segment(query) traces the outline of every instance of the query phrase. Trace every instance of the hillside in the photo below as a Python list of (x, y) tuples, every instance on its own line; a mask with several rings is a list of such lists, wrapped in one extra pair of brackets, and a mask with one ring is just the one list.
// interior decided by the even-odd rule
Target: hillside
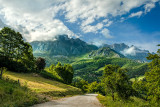
[(108, 57), (112, 58), (110, 57), (117, 58), (123, 58), (124, 56), (123, 55), (108, 47), (104, 47), (102, 48), (97, 49), (99, 50), (95, 50), (88, 54), (90, 55), (87, 56), (92, 57), (105, 57), (103, 56)]
[(24, 85), (28, 87), (31, 90), (41, 95), (51, 99), (55, 99), (63, 97), (69, 95), (81, 94), (81, 90), (72, 86), (64, 84), (63, 83), (52, 80), (46, 79), (36, 74), (32, 73), (28, 74), (24, 73), (22, 73), (7, 72), (4, 74), (4, 78), (5, 77), (18, 81), (16, 80), (19, 80), (21, 85), (24, 86)]
[(52, 64), (56, 65), (59, 61), (63, 64), (67, 63), (72, 64), (73, 67), (75, 72), (74, 73), (74, 82), (78, 79), (83, 79), (89, 81), (89, 82), (98, 81), (100, 76), (102, 76), (103, 71), (103, 67), (107, 64), (119, 65), (120, 66), (128, 70), (129, 77), (132, 78), (142, 75), (148, 70), (147, 65), (147, 63), (143, 63), (141, 62), (146, 61), (146, 56), (148, 55), (149, 51), (145, 50), (141, 50), (138, 48), (133, 46), (129, 47), (129, 46), (123, 43), (119, 44), (107, 45), (107, 44), (100, 48), (97, 47), (93, 45), (90, 45), (83, 41), (79, 39), (76, 39), (70, 38), (66, 35), (60, 35), (55, 38), (55, 40), (49, 41), (37, 41), (31, 42), (33, 49), (34, 56), (39, 57), (43, 57), (46, 59), (47, 65), (48, 67)]
[(144, 73), (148, 71), (147, 65), (148, 67), (147, 63), (139, 63), (138, 61), (130, 60), (132, 59), (122, 58), (116, 58), (100, 57), (96, 57), (94, 58), (89, 59), (85, 58), (87, 59), (82, 59), (73, 63), (72, 64), (73, 67), (75, 71), (74, 76), (74, 81), (76, 81), (78, 79), (82, 79), (86, 80), (90, 82), (97, 81), (99, 81), (99, 77), (101, 77), (103, 73), (104, 66), (108, 64), (119, 65), (119, 66), (128, 70), (128, 74), (130, 78), (136, 77), (137, 76), (144, 75)]
[(24, 86), (20, 86), (18, 82), (16, 81), (10, 80), (8, 79), (4, 80), (0, 79), (0, 107), (25, 107), (30, 106), (37, 103), (41, 103), (45, 101), (48, 101), (43, 97), (38, 96), (35, 92), (33, 92), (26, 87)]

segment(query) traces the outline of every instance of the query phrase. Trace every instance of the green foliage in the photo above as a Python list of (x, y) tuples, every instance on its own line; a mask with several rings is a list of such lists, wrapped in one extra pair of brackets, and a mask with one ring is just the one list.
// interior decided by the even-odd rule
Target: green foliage
[(147, 100), (147, 91), (146, 82), (145, 78), (142, 80), (138, 80), (140, 81), (136, 80), (134, 81), (132, 85), (133, 88), (136, 92), (134, 95), (140, 98), (142, 98), (146, 100)]
[(60, 82), (64, 82), (63, 81), (59, 76), (55, 75), (55, 73), (53, 72), (51, 72), (47, 70), (42, 70), (38, 73), (43, 77), (48, 79), (55, 80)]
[[(1, 30), (0, 31), (0, 60), (1, 62), (0, 67), (4, 67), (8, 68), (8, 69), (13, 71), (20, 72), (30, 71), (34, 69), (34, 58), (32, 53), (32, 49), (31, 45), (26, 42), (24, 42), (22, 35), (18, 32), (16, 32), (13, 30), (7, 27), (5, 27)], [(20, 67), (21, 69), (18, 68)]]
[(7, 80), (0, 80), (0, 107), (23, 107), (30, 106), (34, 104), (39, 103), (43, 101), (43, 99), (39, 97), (34, 93), (30, 91), (27, 87), (23, 86), (24, 87), (20, 86), (20, 84), (16, 81), (12, 81), (14, 80), (5, 79)]
[(37, 57), (35, 64), (36, 62), (36, 68), (39, 70), (43, 70), (45, 67), (46, 63), (44, 58), (39, 57), (38, 59)]
[(87, 81), (80, 79), (82, 80), (77, 80), (76, 82), (72, 83), (72, 85), (78, 88), (80, 88), (83, 92), (87, 92), (88, 90), (88, 85), (89, 85)]
[(74, 72), (72, 66), (68, 64), (65, 64), (63, 67), (60, 62), (56, 65), (55, 69), (55, 73), (56, 71), (58, 75), (63, 79), (64, 83), (71, 84), (72, 82)]
[(157, 105), (153, 105), (149, 104), (149, 102), (139, 98), (135, 97), (131, 97), (130, 99), (126, 101), (118, 99), (118, 98), (114, 101), (113, 101), (111, 96), (106, 96), (98, 95), (97, 97), (104, 107), (158, 107), (158, 105), (156, 106)]
[(137, 77), (138, 76), (143, 75), (148, 71), (147, 64), (148, 63), (140, 63), (136, 61), (125, 58), (112, 58), (100, 57), (96, 57), (92, 59), (85, 59), (77, 61), (73, 63), (72, 64), (73, 67), (75, 71), (74, 78), (78, 77), (78, 76), (83, 79), (91, 83), (91, 82), (95, 81), (99, 81), (99, 77), (101, 77), (103, 72), (103, 69), (99, 70), (101, 68), (105, 66), (106, 65), (110, 64), (114, 65), (118, 65), (123, 68), (127, 69), (128, 72), (127, 73), (129, 76), (129, 78)]
[(46, 71), (56, 78), (57, 80), (62, 81), (67, 84), (71, 84), (72, 82), (74, 72), (72, 66), (68, 64), (64, 64), (64, 67), (59, 61), (58, 64), (56, 66), (52, 64), (49, 68), (46, 68)]
[(132, 91), (131, 82), (130, 84), (129, 79), (126, 74), (126, 70), (119, 67), (119, 66), (109, 65), (111, 64), (105, 66), (105, 68), (103, 78), (104, 83), (106, 86), (106, 91), (107, 95), (111, 94), (112, 96), (113, 101), (115, 99), (114, 96), (115, 98), (115, 93), (117, 93), (119, 97), (126, 100), (127, 99), (132, 95)]
[(101, 93), (99, 94), (105, 95), (105, 84), (103, 83), (98, 83), (96, 81), (94, 82), (90, 83), (92, 84), (88, 84), (87, 89), (88, 92), (91, 93), (96, 93), (94, 92), (99, 93)]
[(149, 63), (149, 66), (150, 72), (148, 72), (145, 74), (146, 80), (146, 85), (148, 90), (147, 95), (148, 95), (148, 99), (152, 101), (153, 103), (158, 102), (160, 102), (160, 49), (156, 52), (158, 53), (153, 55), (151, 54), (147, 57), (149, 60), (153, 60)]

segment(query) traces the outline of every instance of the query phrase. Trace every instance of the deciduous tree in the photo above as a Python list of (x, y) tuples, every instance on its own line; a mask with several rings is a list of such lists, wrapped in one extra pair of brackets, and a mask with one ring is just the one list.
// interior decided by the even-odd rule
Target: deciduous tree
[(105, 66), (105, 68), (103, 78), (104, 78), (103, 82), (104, 82), (106, 86), (106, 90), (107, 94), (110, 94), (111, 92), (112, 99), (115, 100), (115, 93), (117, 93), (119, 97), (123, 99), (127, 99), (131, 96), (132, 92), (130, 91), (132, 91), (131, 84), (129, 81), (129, 79), (127, 75), (126, 74), (126, 70), (119, 67), (120, 66), (110, 65), (111, 64)]

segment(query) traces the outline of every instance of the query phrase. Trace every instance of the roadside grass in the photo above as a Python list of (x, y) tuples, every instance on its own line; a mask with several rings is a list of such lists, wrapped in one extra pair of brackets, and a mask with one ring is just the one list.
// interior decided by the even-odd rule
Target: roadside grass
[(97, 97), (102, 105), (106, 107), (153, 107), (155, 106), (151, 106), (148, 101), (146, 101), (142, 99), (135, 97), (131, 97), (130, 100), (126, 101), (118, 100), (113, 101), (111, 96), (106, 96), (98, 95)]
[(56, 99), (61, 98), (66, 96), (70, 96), (80, 94), (82, 94), (81, 90), (72, 86), (64, 84), (60, 82), (48, 79), (42, 77), (37, 74), (31, 73), (30, 74), (26, 73), (20, 73), (10, 72), (6, 72), (4, 75), (5, 78), (9, 78), (17, 81), (18, 79), (20, 82), (21, 86), (25, 86), (27, 87), (34, 92), (35, 92), (40, 95), (45, 96), (47, 98), (52, 99)]
[(2, 80), (0, 78), (0, 107), (23, 107), (30, 106), (34, 104), (41, 103), (47, 101), (44, 98), (37, 96), (37, 94), (33, 92), (26, 87), (24, 86), (20, 86), (20, 85), (17, 81), (9, 80), (10, 79)]

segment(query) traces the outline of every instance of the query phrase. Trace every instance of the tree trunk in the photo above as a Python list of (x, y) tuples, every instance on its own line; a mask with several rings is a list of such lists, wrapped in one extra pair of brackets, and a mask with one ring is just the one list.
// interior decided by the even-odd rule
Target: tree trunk
[(3, 69), (1, 67), (0, 79), (2, 79)]
[(114, 102), (114, 92), (112, 92), (112, 98)]

